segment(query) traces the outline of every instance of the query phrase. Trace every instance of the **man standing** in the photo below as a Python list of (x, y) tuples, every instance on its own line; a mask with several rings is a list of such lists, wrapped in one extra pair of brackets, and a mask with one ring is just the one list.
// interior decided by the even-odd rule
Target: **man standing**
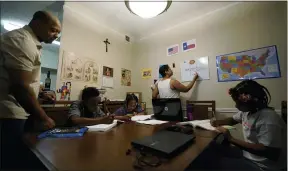
[[(40, 82), (40, 58), (41, 42), (48, 43), (52, 43), (58, 36), (61, 30), (60, 22), (56, 17), (45, 11), (39, 11), (34, 14), (32, 19), (29, 24), (19, 29), (11, 31), (1, 35), (0, 58), (0, 118), (1, 140), (1, 163), (3, 169), (10, 168), (16, 169), (21, 169), (21, 165), (25, 157), (22, 152), (25, 147), (22, 141), (22, 135), (25, 122), (29, 115), (38, 118), (43, 121), (46, 130), (55, 126), (54, 121), (48, 117), (39, 104), (37, 100)], [(19, 166), (18, 168), (14, 167)]]
[(196, 73), (192, 81), (186, 86), (180, 83), (178, 80), (172, 79), (171, 78), (173, 74), (173, 72), (169, 66), (168, 65), (164, 65), (159, 68), (159, 72), (162, 76), (163, 78), (155, 83), (155, 88), (153, 87), (151, 87), (152, 91), (152, 98), (155, 99), (159, 97), (160, 98), (180, 98), (180, 92), (187, 92), (192, 88), (196, 81), (198, 77), (198, 74)]

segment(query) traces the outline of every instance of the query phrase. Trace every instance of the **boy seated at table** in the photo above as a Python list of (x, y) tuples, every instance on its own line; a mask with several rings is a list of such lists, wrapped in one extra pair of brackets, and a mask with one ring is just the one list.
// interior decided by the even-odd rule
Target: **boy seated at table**
[(130, 120), (132, 116), (137, 115), (143, 115), (145, 114), (141, 107), (138, 103), (138, 97), (133, 94), (127, 94), (125, 102), (123, 107), (121, 107), (114, 112), (115, 118), (115, 119), (124, 120)]
[(87, 126), (91, 125), (102, 124), (111, 124), (114, 120), (113, 116), (106, 116), (106, 114), (99, 108), (98, 104), (100, 103), (101, 99), (99, 95), (99, 91), (96, 88), (92, 87), (88, 87), (83, 90), (82, 91), (81, 99), (80, 101), (76, 101), (71, 104), (69, 111), (69, 122), (73, 125)]
[[(235, 87), (229, 90), (230, 95), (236, 104), (236, 108), (240, 111), (237, 114), (230, 118), (223, 120), (212, 120), (211, 123), (214, 127), (218, 125), (217, 129), (224, 134), (228, 141), (239, 149), (243, 150), (243, 156), (239, 158), (221, 158), (219, 162), (222, 168), (230, 170), (240, 169), (243, 170), (281, 170), (287, 168), (287, 145), (286, 143), (287, 129), (286, 125), (279, 115), (270, 107), (268, 105), (271, 99), (270, 93), (267, 88), (252, 80), (247, 80), (240, 83)], [(234, 125), (241, 122), (243, 128), (244, 140), (237, 139), (231, 136), (229, 130), (218, 126), (224, 125)], [(232, 148), (230, 147), (228, 151), (231, 152)]]

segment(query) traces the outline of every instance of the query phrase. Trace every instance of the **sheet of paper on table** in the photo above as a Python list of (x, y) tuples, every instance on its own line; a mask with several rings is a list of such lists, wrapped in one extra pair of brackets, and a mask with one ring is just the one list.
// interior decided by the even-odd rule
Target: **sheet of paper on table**
[(117, 120), (114, 120), (113, 123), (109, 124), (101, 124), (89, 126), (86, 126), (89, 128), (88, 131), (96, 131), (103, 132), (107, 131), (111, 129), (117, 125)]
[(148, 115), (137, 115), (132, 117), (131, 120), (134, 121), (144, 121), (150, 119), (152, 119), (150, 118), (154, 115), (152, 114)]
[(165, 121), (150, 119), (152, 120), (139, 121), (135, 121), (138, 123), (150, 125), (158, 125), (163, 124), (168, 122), (169, 121)]

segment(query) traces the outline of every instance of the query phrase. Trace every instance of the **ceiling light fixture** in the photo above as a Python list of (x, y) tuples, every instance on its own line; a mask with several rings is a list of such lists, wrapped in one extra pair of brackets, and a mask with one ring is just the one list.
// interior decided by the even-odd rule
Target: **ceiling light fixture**
[(144, 0), (125, 0), (125, 4), (129, 11), (134, 14), (139, 16), (145, 19), (150, 18), (152, 18), (166, 12), (171, 5), (172, 4), (172, 0), (162, 0), (158, 1)]
[[(5, 20), (4, 21), (2, 20), (1, 24), (2, 23), (5, 30), (10, 31), (24, 27), (24, 25), (22, 24), (9, 21)], [(53, 41), (52, 43), (56, 45), (59, 45), (60, 47), (60, 42), (58, 41)]]
[(3, 21), (3, 26), (5, 30), (10, 31), (17, 29), (18, 29), (24, 26), (23, 24), (13, 22), (7, 21)]

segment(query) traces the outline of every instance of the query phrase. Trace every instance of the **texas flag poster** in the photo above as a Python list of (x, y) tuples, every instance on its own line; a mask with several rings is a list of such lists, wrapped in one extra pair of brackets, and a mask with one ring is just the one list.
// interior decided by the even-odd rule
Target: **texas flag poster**
[(193, 40), (189, 40), (182, 43), (182, 51), (185, 52), (196, 49), (196, 39), (191, 39)]

